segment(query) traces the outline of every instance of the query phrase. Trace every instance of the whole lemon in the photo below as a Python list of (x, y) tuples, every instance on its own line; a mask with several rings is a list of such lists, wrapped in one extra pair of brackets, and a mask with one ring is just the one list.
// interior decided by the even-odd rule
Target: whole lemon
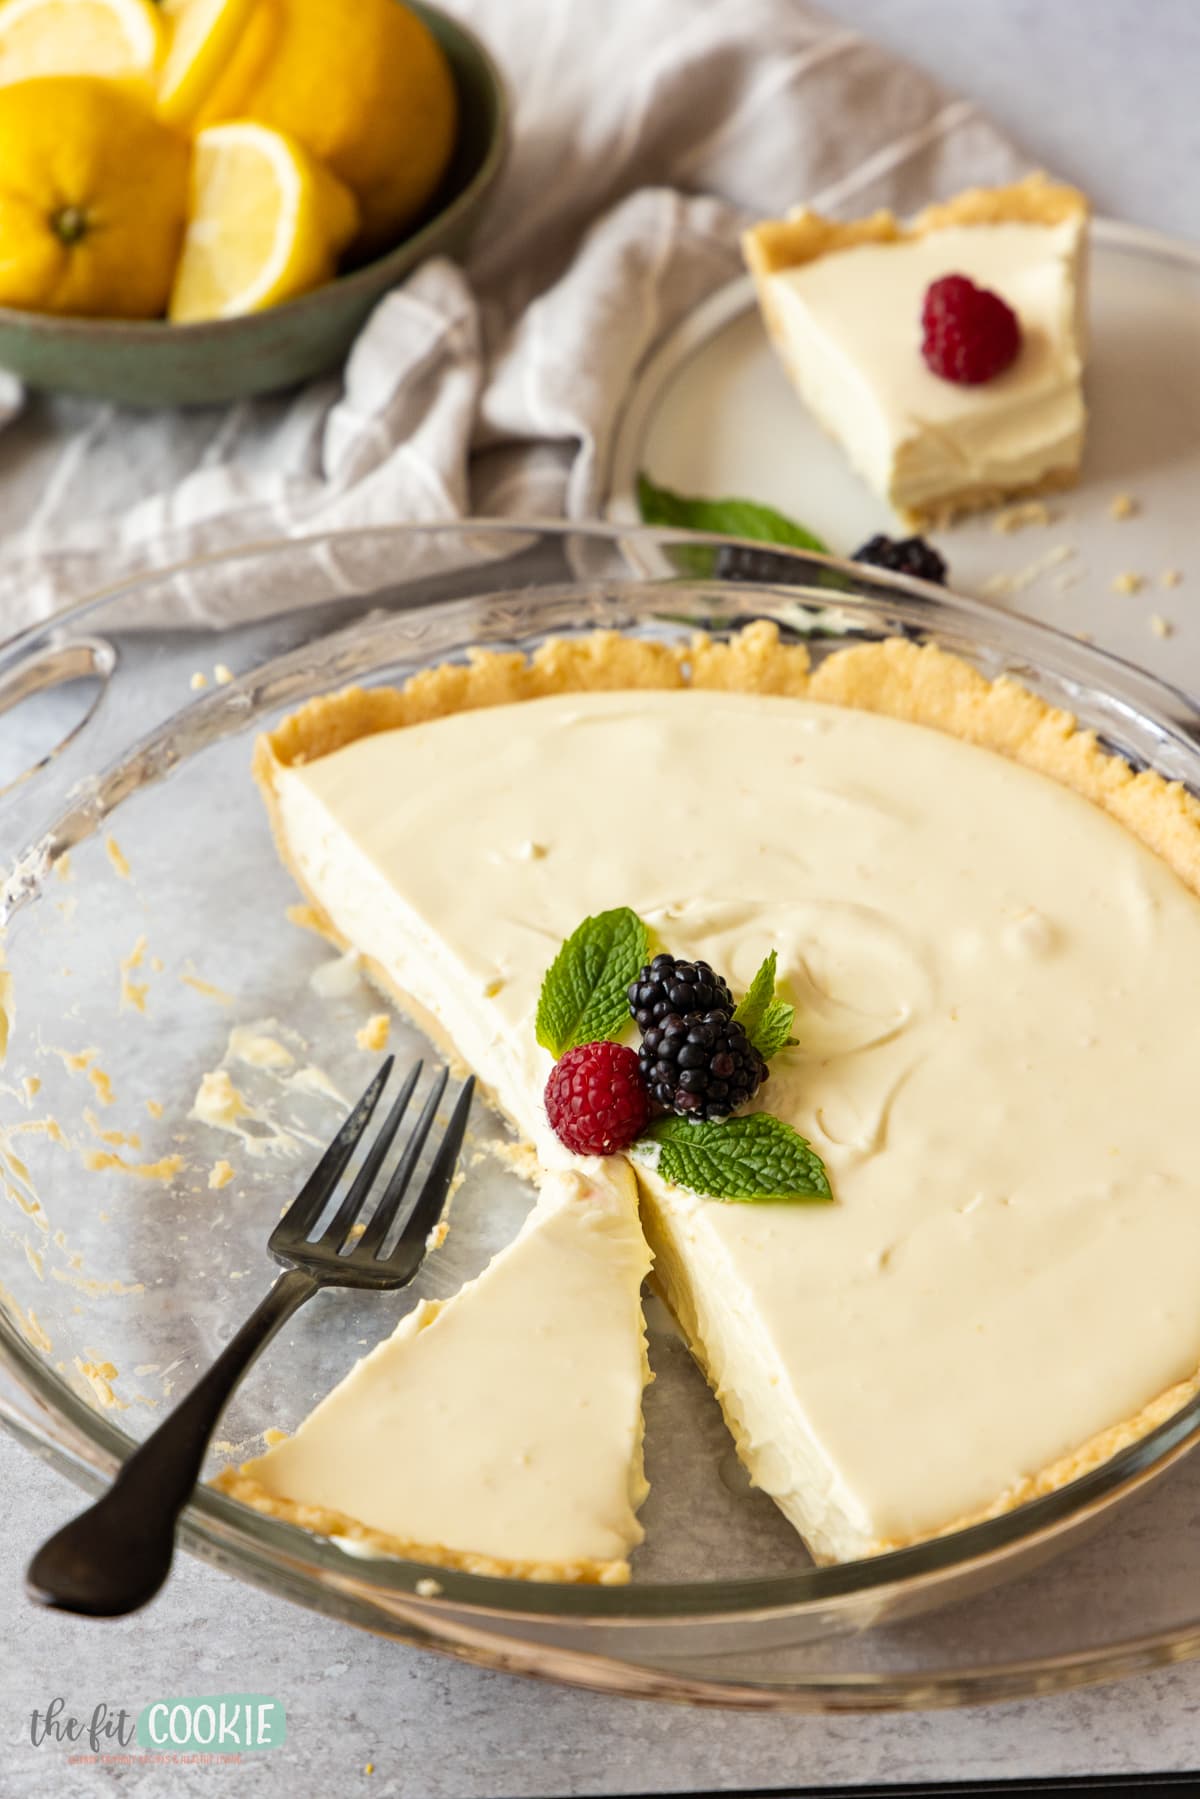
[(238, 46), (195, 120), (198, 126), (246, 118), (291, 134), (354, 191), (363, 220), (357, 248), (368, 253), (387, 247), (434, 193), (452, 154), (457, 130), (457, 102), (452, 72), (442, 50), (426, 26), (399, 0), (260, 0)]
[(164, 312), (183, 233), (188, 194), (189, 145), (117, 84), (81, 75), (28, 79), (0, 89), (0, 305), (42, 311), (131, 318), (149, 317)]

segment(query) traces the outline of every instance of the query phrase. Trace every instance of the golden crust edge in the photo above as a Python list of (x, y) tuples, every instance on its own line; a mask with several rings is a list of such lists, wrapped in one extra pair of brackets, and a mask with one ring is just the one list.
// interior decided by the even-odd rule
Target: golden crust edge
[(346, 1514), (328, 1508), (305, 1505), (270, 1493), (256, 1478), (239, 1468), (226, 1468), (215, 1477), (211, 1485), (259, 1512), (326, 1537), (344, 1537), (387, 1555), (475, 1575), (578, 1584), (620, 1585), (629, 1582), (628, 1560), (602, 1561), (584, 1559), (567, 1563), (539, 1562), (501, 1559), (480, 1553), (454, 1550), (440, 1545), (419, 1543), (364, 1525)]
[(850, 222), (833, 219), (805, 206), (798, 208), (784, 218), (759, 221), (742, 235), (744, 259), (757, 281), (830, 253), (869, 243), (912, 241), (940, 229), (1002, 223), (1032, 223), (1053, 226), (1071, 218), (1087, 219), (1090, 209), (1086, 196), (1076, 187), (1054, 181), (1040, 171), (1005, 186), (971, 188), (946, 201), (931, 204), (906, 222), (885, 208)]
[(999, 505), (1068, 491), (1078, 485), (1080, 471), (1077, 463), (1050, 470), (1031, 482), (1009, 484), (980, 484), (959, 490), (929, 508), (895, 507), (901, 522), (912, 531), (924, 531), (943, 528), (961, 517)]
[[(1006, 675), (990, 680), (958, 655), (898, 638), (835, 650), (813, 671), (804, 646), (783, 645), (775, 623), (759, 619), (724, 644), (698, 632), (687, 645), (652, 645), (604, 631), (579, 640), (550, 640), (528, 660), (517, 653), (476, 653), (464, 668), (446, 663), (423, 671), (403, 689), (367, 690), (353, 688), (309, 702), (256, 742), (254, 765), (281, 858), (307, 897), (311, 924), (342, 949), (349, 946), (307, 894), (283, 840), (273, 782), (278, 769), (314, 759), (372, 732), (447, 715), (459, 709), (464, 686), (474, 707), (555, 693), (622, 686), (619, 672), (630, 663), (619, 645), (634, 649), (635, 687), (722, 689), (786, 694), (877, 713), (938, 730), (1031, 768), (1086, 798), (1123, 825), (1200, 897), (1200, 800), (1152, 770), (1136, 772), (1123, 758), (1102, 748), (1093, 732)], [(1163, 1422), (1200, 1390), (1200, 1369), (1155, 1395), (1133, 1416), (1107, 1428), (1000, 1494), (984, 1508), (915, 1535), (880, 1539), (869, 1553), (880, 1553), (952, 1533), (1056, 1490), (1104, 1462)], [(376, 964), (371, 977), (398, 1004), (407, 1005)], [(233, 1493), (229, 1479), (254, 1480), (227, 1469), (214, 1483)], [(412, 1559), (433, 1560), (424, 1550)]]

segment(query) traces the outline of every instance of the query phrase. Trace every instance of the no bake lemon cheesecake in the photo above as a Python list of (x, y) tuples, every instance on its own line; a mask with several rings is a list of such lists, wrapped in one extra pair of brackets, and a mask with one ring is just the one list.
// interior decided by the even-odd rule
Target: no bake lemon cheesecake
[(1078, 190), (1035, 176), (1005, 188), (970, 190), (903, 223), (886, 211), (844, 223), (805, 209), (750, 229), (743, 246), (770, 337), (798, 393), (868, 485), (915, 526), (1006, 499), (1069, 486), (1076, 480), (1084, 440), (1085, 278), (1086, 201)]
[[(282, 854), (331, 938), (359, 950), (382, 987), (472, 1067), (539, 1161), (544, 1192), (525, 1235), (431, 1321), (407, 1321), (286, 1444), (250, 1468), (246, 1497), (304, 1521), (354, 1521), (424, 1557), (621, 1578), (641, 1476), (635, 1413), (644, 1355), (634, 1295), (645, 1260), (617, 1198), (633, 1169), (657, 1278), (715, 1391), (746, 1467), (823, 1560), (844, 1560), (929, 1536), (1056, 1486), (1163, 1417), (1194, 1390), (1200, 1359), (1200, 1234), (1192, 1078), (1200, 1035), (1200, 805), (1179, 788), (1131, 769), (1015, 682), (987, 680), (952, 655), (898, 641), (843, 649), (814, 669), (762, 623), (726, 643), (657, 644), (606, 634), (424, 671), (402, 690), (356, 690), (312, 702), (259, 743), (257, 768)], [(826, 1190), (758, 1170), (740, 1190), (718, 1160), (686, 1159), (688, 1118), (670, 1118), (621, 1155), (573, 1155), (551, 1126), (544, 1099), (558, 1046), (545, 1047), (546, 972), (580, 923), (619, 907), (675, 955), (746, 996), (771, 953), (786, 1006), (765, 1079), (732, 1123), (738, 1144), (764, 1119), (824, 1162)], [(556, 1526), (535, 1556), (520, 1519), (524, 1454), (547, 1455)], [(533, 1415), (496, 1397), (539, 1359), (538, 1319), (549, 1321), (574, 1373), (544, 1380)], [(423, 1468), (417, 1488), (378, 1451), (378, 1432), (417, 1402)], [(549, 1227), (587, 1245), (589, 1207), (621, 1222), (571, 1258), (567, 1305), (537, 1236)], [(589, 1365), (614, 1372), (594, 1402), (595, 1456), (553, 1456), (550, 1442), (576, 1443)], [(470, 1485), (472, 1403), (488, 1416), (483, 1450), (499, 1484)], [(443, 1416), (417, 1396), (451, 1363), (453, 1404)], [(518, 1339), (490, 1366), (490, 1306)], [(614, 1297), (601, 1332), (586, 1287)], [(436, 1500), (445, 1480), (461, 1495), (453, 1508)], [(568, 1223), (557, 1184), (574, 1180)]]

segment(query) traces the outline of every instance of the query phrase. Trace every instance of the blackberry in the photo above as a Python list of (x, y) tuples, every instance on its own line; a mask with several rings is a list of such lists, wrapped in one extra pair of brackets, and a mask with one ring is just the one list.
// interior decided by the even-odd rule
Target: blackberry
[(855, 552), (852, 561), (881, 568), (939, 585), (946, 585), (947, 565), (939, 553), (921, 537), (917, 536), (895, 540), (881, 534), (871, 538)]
[(809, 574), (799, 556), (774, 549), (755, 549), (740, 545), (721, 545), (715, 552), (712, 571), (714, 578), (735, 581), (766, 583), (795, 584)]
[(637, 978), (628, 988), (629, 1010), (643, 1033), (670, 1014), (685, 1015), (695, 1012), (723, 1011), (727, 1017), (733, 1014), (734, 1002), (729, 987), (706, 962), (689, 962), (662, 952), (643, 967)]
[(645, 1029), (638, 1062), (652, 1101), (657, 1107), (695, 1121), (724, 1119), (753, 1096), (768, 1074), (766, 1062), (750, 1042), (742, 1025), (733, 1021), (727, 1009), (719, 1008), (685, 1015), (672, 1011)]

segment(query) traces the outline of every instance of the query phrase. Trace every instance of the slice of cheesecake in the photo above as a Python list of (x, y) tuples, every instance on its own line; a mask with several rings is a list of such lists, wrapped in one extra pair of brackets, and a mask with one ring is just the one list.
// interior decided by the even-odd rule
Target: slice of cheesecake
[[(769, 336), (801, 398), (869, 486), (915, 528), (1004, 500), (1074, 485), (1084, 442), (1085, 275), (1086, 199), (1077, 190), (1034, 176), (1007, 188), (971, 190), (904, 223), (885, 210), (851, 222), (836, 222), (808, 209), (752, 227), (743, 240)], [(960, 276), (1003, 301), (1016, 317), (1020, 345), (1013, 362), (989, 380), (963, 383), (934, 372), (922, 355), (922, 311), (930, 287), (950, 276)]]
[[(571, 1170), (586, 1182), (575, 1221), (612, 1192), (625, 1160), (573, 1158), (550, 1131), (542, 1097), (552, 1060), (534, 1031), (540, 985), (561, 944), (588, 914), (629, 906), (672, 954), (706, 961), (742, 993), (771, 949), (796, 1008), (792, 1036), (753, 1102), (807, 1137), (826, 1163), (836, 1204), (739, 1203), (684, 1189), (632, 1151), (657, 1278), (720, 1401), (743, 1463), (823, 1560), (844, 1560), (938, 1533), (1056, 1486), (1161, 1418), (1195, 1389), (1200, 1357), (1200, 1219), (1193, 1075), (1200, 1042), (1200, 802), (1149, 772), (1137, 775), (1015, 682), (986, 679), (954, 657), (899, 641), (842, 649), (810, 674), (805, 653), (759, 623), (730, 642), (648, 643), (609, 634), (427, 670), (403, 690), (352, 691), (312, 702), (260, 742), (257, 767), (282, 854), (332, 940), (357, 947), (379, 984), (469, 1063), (547, 1171)], [(563, 1304), (556, 1259), (521, 1277), (522, 1304), (504, 1312), (529, 1378), (539, 1371), (538, 1318), (553, 1315), (581, 1370), (624, 1357), (620, 1405), (604, 1428), (606, 1492), (625, 1491), (617, 1465), (632, 1458), (641, 1343), (632, 1315), (641, 1252), (630, 1235), (624, 1330), (595, 1336), (584, 1264)], [(427, 1542), (436, 1513), (394, 1468), (299, 1452), (306, 1484), (295, 1487), (295, 1461), (265, 1459), (285, 1497), (385, 1530), (393, 1542)], [(495, 1396), (492, 1330), (462, 1331), (457, 1412), (424, 1416), (423, 1456), (459, 1471), (470, 1448), (473, 1363), (497, 1456), (529, 1446), (528, 1426)], [(508, 1265), (503, 1255), (478, 1285), (363, 1365), (412, 1373), (451, 1336), (456, 1305), (483, 1309)], [(512, 1564), (530, 1558), (519, 1516), (483, 1505), (458, 1522), (450, 1549)], [(547, 1379), (540, 1416), (546, 1440), (578, 1444), (577, 1380)], [(347, 1384), (358, 1442), (370, 1433), (378, 1397), (364, 1375)], [(616, 1531), (559, 1545), (564, 1563), (619, 1556)], [(550, 1459), (575, 1516), (596, 1471)], [(319, 1411), (295, 1442), (317, 1442), (332, 1423)]]
[(265, 1512), (373, 1550), (478, 1573), (612, 1584), (628, 1579), (628, 1553), (643, 1537), (635, 1514), (647, 1491), (642, 1469), (641, 1393), (648, 1375), (639, 1291), (651, 1261), (639, 1224), (635, 1183), (627, 1167), (615, 1162), (587, 1177), (571, 1172), (549, 1176), (520, 1235), (449, 1301), (420, 1303), (385, 1341), (359, 1362), (295, 1432), (243, 1467), (218, 1477), (223, 1489)]

